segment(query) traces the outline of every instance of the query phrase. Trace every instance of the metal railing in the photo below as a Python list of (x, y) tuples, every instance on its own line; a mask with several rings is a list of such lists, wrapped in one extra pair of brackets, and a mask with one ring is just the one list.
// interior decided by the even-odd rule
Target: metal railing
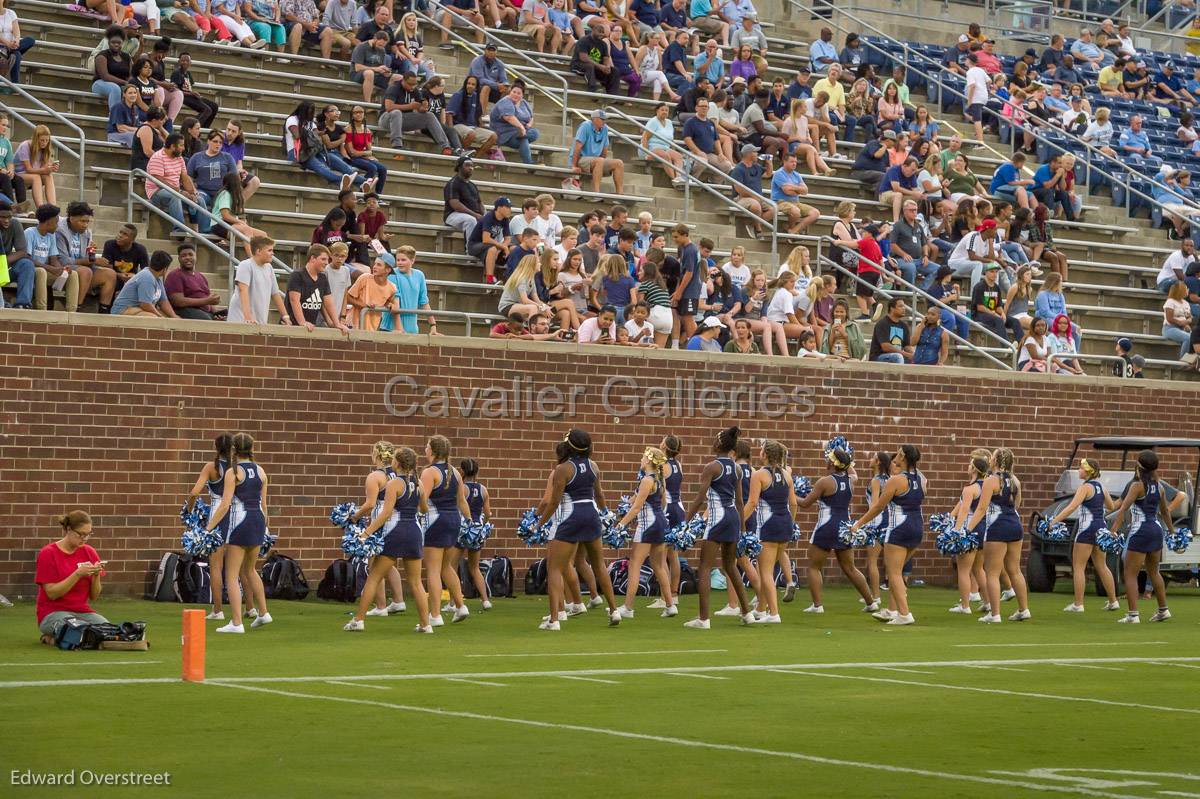
[[(60, 112), (53, 109), (27, 91), (19, 84), (15, 84), (6, 76), (0, 75), (0, 86), (4, 86), (32, 103), (59, 123), (69, 128), (77, 134), (79, 151), (76, 152), (67, 146), (57, 137), (52, 134), (51, 140), (61, 149), (76, 159), (78, 166), (78, 198), (83, 201), (85, 194), (85, 185), (84, 181), (86, 152), (86, 137), (84, 131)], [(14, 119), (34, 129), (36, 125), (6, 103), (0, 103), (0, 107)]]
[[(494, 43), (500, 51), (515, 55), (539, 73), (546, 75), (561, 84), (561, 99), (541, 84), (525, 75), (521, 75), (518, 69), (508, 64), (503, 65), (518, 74), (529, 88), (539, 91), (561, 107), (562, 135), (565, 140), (569, 139), (570, 130), (568, 126), (568, 104), (569, 82), (565, 77), (542, 64), (520, 49), (513, 46), (484, 27), (479, 26), (466, 19), (456, 15), (456, 21), (484, 36), (486, 42)], [(476, 43), (468, 40), (449, 27), (443, 25), (434, 19), (432, 15), (445, 7), (435, 1), (429, 13), (414, 10), (419, 20), (449, 34), (451, 38), (459, 42), (470, 54), (481, 55), (483, 47)]]

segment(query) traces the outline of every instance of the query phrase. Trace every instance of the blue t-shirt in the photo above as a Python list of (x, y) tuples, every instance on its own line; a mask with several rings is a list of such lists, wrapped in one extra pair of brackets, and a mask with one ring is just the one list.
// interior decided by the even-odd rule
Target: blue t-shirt
[(794, 80), (786, 89), (785, 94), (789, 101), (793, 101), (797, 99), (806, 99), (812, 96), (810, 88), (804, 84), (800, 84), (798, 81)]
[[(762, 187), (762, 179), (764, 175), (764, 169), (761, 162), (756, 161), (748, 167), (744, 163), (739, 161), (734, 167), (730, 176), (736, 181), (755, 191), (760, 195), (764, 195)], [(735, 191), (731, 193), (735, 200), (738, 196)]]
[(58, 256), (57, 237), (55, 231), (43, 236), (35, 225), (25, 229), (25, 250), (37, 264), (49, 263), (50, 257)]
[[(395, 269), (388, 279), (395, 287), (400, 309), (405, 310), (419, 308), (429, 303), (425, 277), (422, 271), (414, 268), (407, 274)], [(400, 313), (399, 317), (402, 330), (407, 333), (419, 333), (416, 313)], [(383, 314), (380, 330), (389, 331), (393, 330), (393, 314)]]
[(138, 106), (129, 107), (124, 103), (120, 103), (110, 112), (107, 130), (108, 133), (118, 133), (118, 125), (137, 127), (144, 118), (144, 114)]
[(692, 138), (693, 142), (703, 153), (710, 154), (714, 152), (717, 135), (714, 122), (710, 119), (703, 120), (698, 117), (692, 117), (683, 125), (683, 136)]
[(689, 11), (691, 18), (696, 19), (707, 15), (711, 12), (713, 8), (711, 0), (691, 0), (689, 7)]
[(1043, 187), (1045, 183), (1049, 182), (1052, 177), (1052, 173), (1048, 163), (1043, 163), (1035, 172), (1033, 177), (1034, 183), (1033, 189), (1039, 189)]
[(222, 190), (222, 184), (224, 175), (237, 172), (237, 165), (229, 154), (222, 151), (215, 156), (210, 156), (204, 151), (200, 151), (191, 156), (187, 162), (187, 171), (199, 190), (213, 196)]
[(666, 49), (662, 61), (662, 65), (664, 72), (678, 74), (674, 67), (675, 62), (677, 61), (683, 64), (686, 72), (689, 58), (683, 47), (676, 42), (672, 42)]
[(659, 4), (654, 0), (633, 0), (630, 7), (638, 21), (650, 27), (657, 27), (659, 23)]
[(1010, 162), (1006, 162), (996, 169), (989, 187), (989, 191), (994, 194), (998, 189), (1008, 186), (1013, 182), (1020, 179), (1020, 175), (1018, 169)]
[(662, 7), (660, 14), (661, 23), (668, 25), (673, 29), (688, 28), (688, 22), (685, 11), (681, 10), (676, 10), (669, 2)]
[(601, 284), (605, 293), (606, 303), (620, 308), (629, 304), (631, 297), (631, 289), (636, 288), (638, 282), (626, 274), (616, 281), (611, 280), (607, 277), (602, 278)]
[(773, 173), (771, 184), (771, 199), (776, 202), (799, 202), (798, 196), (786, 194), (782, 187), (786, 185), (804, 186), (805, 182), (799, 172), (795, 171), (788, 172), (782, 168)]
[(130, 308), (143, 304), (157, 305), (166, 295), (162, 278), (155, 275), (151, 269), (143, 269), (126, 282), (114, 301), (111, 310), (111, 314), (118, 315)]
[(1161, 98), (1170, 98), (1169, 94), (1161, 89), (1158, 84), (1166, 84), (1167, 88), (1178, 93), (1183, 87), (1183, 82), (1179, 76), (1174, 73), (1170, 76), (1160, 72), (1154, 76), (1155, 92), (1155, 96)]
[(679, 249), (680, 273), (681, 278), (689, 272), (693, 274), (680, 296), (685, 299), (696, 299), (700, 297), (703, 278), (699, 272), (700, 257), (698, 248), (695, 243), (690, 242)]
[(489, 210), (482, 216), (468, 239), (468, 243), (482, 243), (482, 234), (486, 229), (491, 235), (493, 240), (502, 242), (508, 239), (510, 235), (509, 223), (511, 218), (507, 218), (501, 221), (497, 219), (494, 210)]
[(580, 153), (581, 158), (600, 157), (609, 146), (609, 131), (606, 123), (600, 130), (596, 129), (593, 123), (589, 120), (581, 124), (576, 132), (574, 141), (583, 144)]

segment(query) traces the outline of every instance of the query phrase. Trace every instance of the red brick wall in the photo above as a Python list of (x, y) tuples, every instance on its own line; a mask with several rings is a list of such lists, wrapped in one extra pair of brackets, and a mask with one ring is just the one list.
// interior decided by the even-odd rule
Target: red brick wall
[[(139, 594), (161, 552), (178, 546), (178, 510), (220, 430), (246, 430), (258, 440), (258, 458), (270, 476), (271, 528), (280, 535), (279, 551), (300, 558), (313, 584), (338, 551), (339, 532), (326, 519), (335, 502), (360, 499), (372, 442), (382, 437), (423, 451), (425, 437), (440, 432), (452, 438), (454, 458), (476, 457), (493, 501), (499, 535), (487, 551), (504, 550), (515, 559), (519, 579), (534, 553), (512, 536), (516, 516), (540, 495), (556, 443), (572, 424), (591, 430), (610, 494), (628, 491), (643, 447), (671, 431), (683, 437), (685, 474), (697, 474), (716, 429), (735, 421), (752, 436), (782, 438), (803, 474), (819, 475), (821, 442), (838, 430), (863, 454), (909, 441), (920, 446), (932, 496), (926, 512), (948, 510), (960, 489), (968, 451), (975, 446), (1011, 446), (1027, 493), (1024, 516), (1047, 501), (1074, 436), (1094, 434), (1191, 434), (1185, 420), (1200, 394), (1195, 384), (1039, 377), (966, 370), (824, 365), (778, 359), (737, 360), (725, 357), (555, 346), (359, 334), (350, 339), (278, 329), (266, 334), (198, 323), (140, 325), (92, 316), (0, 313), (0, 592), (30, 594), (34, 553), (57, 535), (52, 516), (79, 506), (96, 517), (95, 546), (109, 562), (109, 590)], [(663, 418), (607, 415), (599, 397), (606, 376), (627, 376), (645, 385), (673, 386), (676, 378), (727, 391), (754, 385), (806, 390), (812, 414), (771, 419), (744, 410), (711, 419), (690, 411)], [(550, 383), (582, 391), (575, 418), (543, 419), (523, 404), (520, 418), (396, 418), (384, 409), (384, 386), (392, 376), (409, 376), (421, 386), (458, 387), (462, 392), (526, 379), (535, 391)], [(950, 579), (947, 561), (928, 549), (917, 558), (917, 574), (939, 581)]]

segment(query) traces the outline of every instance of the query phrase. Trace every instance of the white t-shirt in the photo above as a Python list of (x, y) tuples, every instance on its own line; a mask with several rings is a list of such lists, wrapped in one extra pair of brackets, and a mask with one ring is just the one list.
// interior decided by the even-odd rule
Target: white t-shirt
[[(247, 285), (248, 297), (254, 319), (260, 324), (267, 324), (272, 295), (284, 293), (279, 289), (273, 266), (270, 262), (260, 266), (251, 259), (247, 259), (238, 263), (235, 273), (235, 283)], [(240, 292), (236, 287), (230, 293), (230, 302), (226, 318), (230, 322), (244, 322), (246, 318), (242, 308)]]
[(788, 322), (788, 314), (794, 314), (794, 304), (792, 292), (783, 287), (777, 288), (767, 307), (765, 314), (766, 318), (773, 322), (784, 323)]
[[(577, 337), (578, 343), (593, 343), (599, 341), (601, 337), (601, 329), (596, 316), (583, 321), (578, 331)], [(617, 327), (615, 321), (608, 327), (608, 334), (610, 339), (615, 342), (617, 339)]]
[(751, 275), (751, 271), (748, 265), (744, 264), (740, 267), (735, 267), (729, 260), (720, 268), (729, 276), (732, 283), (740, 290), (748, 283)]
[[(925, 193), (926, 197), (937, 196), (941, 196), (942, 190), (940, 178), (932, 173), (928, 169), (924, 169), (919, 173), (917, 183), (919, 188)], [(928, 183), (935, 188), (929, 189), (926, 185)]]
[(535, 217), (531, 225), (537, 232), (547, 246), (554, 247), (557, 243), (562, 232), (563, 226), (561, 220), (557, 214), (551, 213), (548, 218), (544, 219), (539, 215)]
[(526, 220), (523, 213), (513, 215), (509, 222), (509, 230), (510, 234), (514, 239), (520, 235), (527, 227), (531, 227), (537, 231), (536, 219), (532, 222)]
[(969, 260), (969, 252), (973, 252), (978, 256), (983, 257), (987, 255), (989, 250), (987, 241), (978, 232), (971, 232), (960, 240), (956, 245), (949, 258), (950, 261), (964, 261)]
[(809, 358), (824, 359), (831, 356), (825, 354), (816, 349), (810, 350), (801, 347), (797, 353), (797, 357), (802, 358)]
[(298, 127), (299, 123), (298, 116), (292, 115), (285, 120), (285, 146), (288, 154), (295, 152), (295, 137), (291, 131), (292, 127)]
[(796, 315), (800, 320), (807, 316), (812, 305), (812, 301), (809, 297), (806, 291), (802, 291), (793, 296), (793, 308)]
[(1176, 322), (1187, 324), (1192, 323), (1190, 306), (1186, 300), (1180, 300), (1168, 299), (1163, 303), (1164, 319), (1164, 325), (1166, 322), (1165, 312), (1171, 308), (1174, 312)]
[(6, 9), (0, 16), (0, 39), (7, 40), (13, 38), (13, 27), (18, 21), (16, 14), (12, 9)]
[(1102, 125), (1094, 119), (1089, 125), (1081, 137), (1086, 142), (1103, 146), (1107, 146), (1111, 141), (1113, 133), (1113, 127), (1111, 123), (1107, 121)]
[(989, 80), (986, 71), (976, 65), (968, 69), (966, 75), (966, 94), (968, 105), (983, 104), (987, 102)]
[(643, 322), (640, 326), (634, 320), (630, 319), (623, 325), (628, 334), (631, 342), (638, 343), (654, 343), (654, 329), (652, 324), (647, 320)]
[(355, 278), (355, 273), (344, 263), (341, 267), (335, 268), (331, 265), (326, 268), (324, 273), (328, 281), (335, 312), (340, 315), (345, 306), (345, 295)]
[(1187, 267), (1195, 261), (1195, 255), (1185, 258), (1180, 250), (1175, 250), (1166, 260), (1155, 282), (1160, 282), (1169, 278), (1176, 279), (1176, 269), (1181, 273), (1186, 274)]

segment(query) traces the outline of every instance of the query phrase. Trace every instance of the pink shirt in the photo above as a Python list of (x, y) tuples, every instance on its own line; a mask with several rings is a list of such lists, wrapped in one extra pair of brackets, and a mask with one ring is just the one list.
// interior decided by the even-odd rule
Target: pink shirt
[[(180, 178), (186, 166), (185, 160), (181, 157), (169, 157), (164, 148), (155, 152), (149, 159), (146, 170), (148, 174), (160, 179), (166, 184), (177, 191), (180, 187)], [(146, 180), (146, 192), (147, 198), (152, 197), (160, 187), (152, 181)]]

